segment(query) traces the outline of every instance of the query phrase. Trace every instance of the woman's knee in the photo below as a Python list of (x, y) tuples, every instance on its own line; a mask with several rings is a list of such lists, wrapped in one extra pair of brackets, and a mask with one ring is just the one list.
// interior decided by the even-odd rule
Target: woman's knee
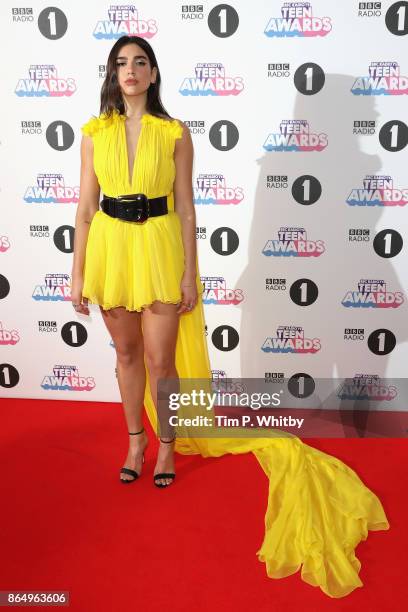
[(139, 344), (119, 343), (114, 345), (115, 346), (118, 363), (122, 366), (131, 366), (139, 362), (143, 362), (143, 347)]
[(174, 356), (169, 354), (161, 353), (157, 353), (157, 352), (153, 354), (148, 351), (146, 353), (146, 364), (148, 369), (150, 373), (156, 376), (165, 376), (171, 373), (175, 367), (174, 362)]

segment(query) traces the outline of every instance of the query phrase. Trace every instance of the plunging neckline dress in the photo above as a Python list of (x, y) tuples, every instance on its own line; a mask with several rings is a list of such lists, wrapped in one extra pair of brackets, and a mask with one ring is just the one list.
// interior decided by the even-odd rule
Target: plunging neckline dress
[[(174, 449), (181, 454), (200, 454), (207, 457), (253, 452), (269, 482), (268, 502), (265, 518), (265, 535), (257, 554), (260, 561), (265, 562), (267, 575), (272, 578), (281, 578), (301, 570), (301, 578), (310, 585), (317, 586), (329, 597), (343, 597), (362, 585), (359, 575), (360, 563), (354, 552), (359, 542), (366, 539), (369, 530), (384, 530), (390, 527), (380, 500), (345, 463), (302, 442), (300, 438), (272, 429), (264, 437), (249, 437), (247, 430), (240, 437), (213, 437), (178, 435)], [(102, 192), (111, 197), (134, 193), (144, 193), (151, 198), (167, 195), (169, 214), (150, 218), (143, 225), (112, 218), (100, 210), (94, 215), (89, 231), (85, 259), (83, 296), (106, 309), (122, 306), (130, 311), (139, 311), (156, 300), (166, 303), (177, 303), (181, 300), (180, 283), (184, 269), (184, 254), (180, 220), (174, 208), (173, 184), (175, 176), (174, 148), (176, 139), (182, 138), (182, 126), (176, 119), (168, 120), (147, 113), (141, 117), (141, 125), (131, 177), (129, 171), (125, 124), (126, 117), (116, 111), (110, 116), (102, 115), (90, 119), (82, 128), (83, 133), (92, 137), (94, 146), (94, 167)], [(196, 282), (199, 295), (198, 303), (192, 310), (180, 316), (176, 350), (176, 368), (180, 379), (211, 380), (212, 376), (207, 343), (199, 268), (196, 262)], [(145, 408), (153, 429), (157, 432), (157, 416), (150, 389), (149, 375), (146, 370)], [(196, 408), (193, 414), (213, 418), (214, 410)], [(242, 474), (242, 495), (247, 491), (247, 474)], [(191, 548), (191, 556), (198, 559), (201, 552)], [(195, 509), (183, 507), (180, 511), (191, 513)], [(232, 546), (239, 552), (239, 542), (231, 542)], [(271, 607), (274, 600), (271, 587)]]

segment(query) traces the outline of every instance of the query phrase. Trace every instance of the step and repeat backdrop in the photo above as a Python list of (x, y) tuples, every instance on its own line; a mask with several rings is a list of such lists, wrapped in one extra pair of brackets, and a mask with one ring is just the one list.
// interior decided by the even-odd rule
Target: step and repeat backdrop
[(293, 376), (342, 377), (373, 383), (387, 392), (387, 378), (406, 378), (408, 358), (407, 258), (408, 162), (408, 2), (359, 2), (354, 0), (299, 2), (267, 1), (193, 4), (164, 0), (128, 4), (59, 2), (55, 7), (42, 2), (1, 2), (3, 60), (2, 69), (0, 268), (0, 395), (11, 397), (118, 401), (114, 348), (96, 305), (91, 308), (91, 317), (77, 316), (71, 305), (70, 290), (75, 214), (79, 196), (81, 125), (99, 112), (99, 97), (109, 50), (123, 34), (146, 37), (155, 50), (162, 76), (162, 100), (168, 113), (189, 125), (195, 148), (193, 177), (200, 273), (204, 284), (205, 329), (214, 378), (241, 377), (268, 379), (272, 384)]

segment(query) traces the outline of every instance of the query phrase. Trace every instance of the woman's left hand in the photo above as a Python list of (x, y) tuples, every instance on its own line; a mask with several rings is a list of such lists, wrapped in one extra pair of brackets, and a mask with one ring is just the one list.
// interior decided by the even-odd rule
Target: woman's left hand
[(179, 314), (192, 311), (197, 303), (198, 293), (195, 281), (195, 277), (194, 279), (183, 279), (180, 286), (181, 287), (182, 299), (179, 307), (176, 312)]

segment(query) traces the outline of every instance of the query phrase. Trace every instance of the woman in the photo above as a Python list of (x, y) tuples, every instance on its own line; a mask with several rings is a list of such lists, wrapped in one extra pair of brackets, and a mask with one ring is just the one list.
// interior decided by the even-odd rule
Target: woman
[[(169, 118), (159, 100), (160, 74), (155, 56), (149, 44), (139, 37), (123, 37), (116, 42), (109, 55), (106, 78), (102, 88), (100, 117), (91, 119), (83, 128), (80, 200), (77, 211), (72, 286), (72, 303), (78, 313), (89, 314), (88, 300), (100, 305), (103, 318), (115, 344), (119, 387), (130, 435), (129, 451), (120, 479), (132, 483), (140, 474), (147, 437), (142, 425), (143, 403), (154, 430), (157, 425), (157, 380), (161, 377), (171, 379), (212, 379), (204, 328), (204, 319), (195, 242), (195, 218), (192, 194), (192, 167), (193, 149), (189, 131), (182, 122)], [(297, 437), (269, 429), (267, 438), (247, 438), (247, 431), (242, 431), (242, 438), (194, 437), (162, 437), (154, 473), (155, 484), (166, 488), (175, 478), (173, 451), (185, 454), (200, 454), (204, 457), (253, 452), (270, 481), (264, 540), (257, 553), (260, 560), (265, 562), (268, 576), (278, 578), (292, 574), (302, 567), (302, 579), (332, 597), (343, 597), (362, 584), (358, 576), (360, 565), (353, 552), (357, 544), (366, 538), (368, 530), (388, 529), (389, 525), (380, 501), (361, 481), (353, 470), (337, 459), (305, 444)], [(148, 197), (153, 216), (142, 222), (146, 215), (144, 195)], [(195, 414), (210, 417), (214, 411), (196, 409)], [(101, 188), (104, 194), (101, 212), (98, 205)]]
[[(190, 132), (182, 123), (169, 118), (160, 101), (160, 74), (155, 56), (149, 44), (142, 39), (124, 37), (116, 42), (109, 55), (106, 75), (101, 94), (101, 118), (91, 120), (83, 127), (80, 199), (77, 212), (72, 280), (72, 303), (78, 313), (89, 314), (88, 301), (99, 304), (105, 324), (114, 342), (117, 356), (117, 375), (130, 437), (128, 455), (121, 471), (121, 482), (128, 483), (140, 476), (143, 454), (147, 445), (147, 436), (142, 426), (142, 412), (145, 389), (145, 359), (153, 390), (159, 377), (176, 376), (175, 355), (179, 317), (196, 306), (200, 283), (196, 268), (195, 216), (191, 182), (193, 150)], [(151, 213), (159, 213), (142, 223), (111, 216), (114, 206), (125, 203), (104, 199), (104, 204), (113, 207), (99, 212), (100, 187), (106, 197), (117, 198), (123, 194), (145, 193), (150, 200)], [(154, 473), (156, 486), (170, 485), (175, 477), (172, 440), (162, 437)], [(174, 149), (174, 164), (168, 160)], [(137, 202), (131, 201), (127, 205), (134, 207)], [(163, 472), (171, 476), (159, 477)], [(177, 169), (174, 181), (174, 165)]]

